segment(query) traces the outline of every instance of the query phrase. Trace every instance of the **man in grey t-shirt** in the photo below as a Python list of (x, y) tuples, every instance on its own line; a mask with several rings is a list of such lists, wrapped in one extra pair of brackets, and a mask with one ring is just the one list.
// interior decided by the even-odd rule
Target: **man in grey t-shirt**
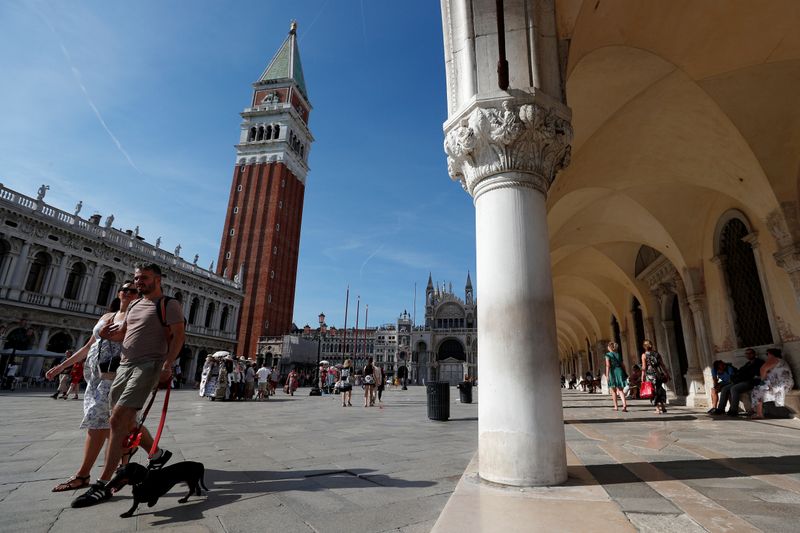
[[(109, 441), (107, 445), (104, 469), (98, 481), (85, 493), (76, 498), (72, 503), (72, 507), (87, 507), (107, 500), (112, 496), (108, 485), (124, 453), (123, 444), (128, 434), (137, 427), (136, 413), (143, 407), (148, 396), (157, 385), (169, 385), (172, 378), (172, 366), (183, 345), (185, 334), (181, 304), (171, 298), (162, 306), (161, 270), (157, 264), (143, 264), (135, 266), (134, 283), (142, 297), (129, 306), (123, 325), (109, 323), (99, 331), (102, 338), (122, 343), (121, 361), (109, 395), (112, 409)], [(150, 459), (150, 468), (159, 468), (168, 461), (171, 455), (170, 451), (157, 449)], [(152, 447), (153, 439), (143, 426), (141, 444), (147, 451)]]

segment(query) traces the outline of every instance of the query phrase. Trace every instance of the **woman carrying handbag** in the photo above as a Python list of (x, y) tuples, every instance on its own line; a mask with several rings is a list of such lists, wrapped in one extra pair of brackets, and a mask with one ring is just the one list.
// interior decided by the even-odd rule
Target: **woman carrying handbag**
[(651, 341), (645, 340), (643, 343), (644, 352), (641, 356), (643, 372), (642, 375), (642, 383), (640, 391), (640, 397), (645, 398), (650, 397), (651, 403), (655, 406), (657, 414), (666, 413), (666, 390), (662, 385), (670, 380), (670, 376), (661, 356), (654, 348)]

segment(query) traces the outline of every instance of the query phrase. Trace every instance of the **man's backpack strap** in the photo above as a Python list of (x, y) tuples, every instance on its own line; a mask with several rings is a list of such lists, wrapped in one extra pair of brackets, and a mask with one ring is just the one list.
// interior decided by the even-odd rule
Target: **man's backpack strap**
[(167, 296), (162, 296), (155, 302), (156, 310), (157, 315), (162, 325), (166, 339), (168, 343), (172, 341), (172, 335), (170, 331), (169, 326), (166, 321), (166, 308), (170, 300), (173, 300), (174, 298)]

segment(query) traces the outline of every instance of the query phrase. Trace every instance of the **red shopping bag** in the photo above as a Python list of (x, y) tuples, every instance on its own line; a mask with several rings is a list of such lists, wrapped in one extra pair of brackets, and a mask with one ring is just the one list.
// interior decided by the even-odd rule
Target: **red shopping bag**
[(644, 381), (641, 385), (640, 390), (640, 398), (645, 399), (651, 399), (654, 395), (654, 387), (653, 383), (648, 381)]

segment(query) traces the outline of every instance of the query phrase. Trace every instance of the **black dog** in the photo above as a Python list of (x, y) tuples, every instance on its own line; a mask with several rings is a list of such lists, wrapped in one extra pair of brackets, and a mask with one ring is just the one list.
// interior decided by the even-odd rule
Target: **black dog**
[(158, 499), (169, 491), (178, 483), (183, 482), (189, 486), (189, 492), (184, 498), (178, 499), (179, 503), (185, 503), (192, 494), (202, 495), (201, 487), (208, 491), (204, 483), (204, 465), (198, 462), (184, 461), (165, 467), (160, 470), (149, 470), (141, 465), (134, 463), (130, 463), (119, 468), (107, 486), (116, 492), (126, 484), (131, 484), (134, 500), (131, 508), (120, 516), (124, 518), (131, 517), (141, 503), (147, 503), (150, 508), (157, 503)]

